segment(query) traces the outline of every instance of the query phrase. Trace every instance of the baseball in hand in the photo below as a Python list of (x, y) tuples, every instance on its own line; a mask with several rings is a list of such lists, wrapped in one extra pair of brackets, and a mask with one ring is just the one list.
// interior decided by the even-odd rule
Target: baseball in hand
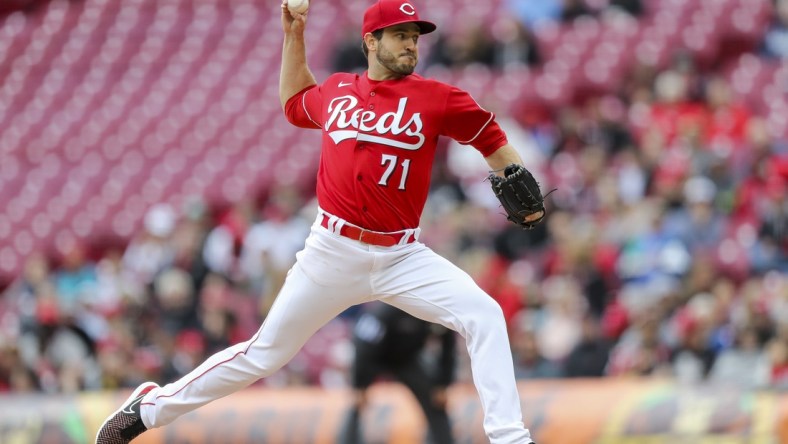
[(293, 13), (305, 14), (308, 9), (309, 5), (309, 0), (287, 0), (287, 9)]

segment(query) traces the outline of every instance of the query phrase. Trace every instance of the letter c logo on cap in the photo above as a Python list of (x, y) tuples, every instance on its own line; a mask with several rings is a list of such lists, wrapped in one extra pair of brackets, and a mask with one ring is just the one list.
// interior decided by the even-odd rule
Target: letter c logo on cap
[(399, 10), (405, 14), (410, 16), (415, 15), (416, 12), (414, 6), (409, 3), (404, 3), (400, 6)]

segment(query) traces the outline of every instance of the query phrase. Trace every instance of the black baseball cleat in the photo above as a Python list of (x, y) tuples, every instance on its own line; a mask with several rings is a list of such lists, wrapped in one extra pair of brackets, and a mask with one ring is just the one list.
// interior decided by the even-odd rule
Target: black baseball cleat
[(140, 413), (140, 405), (144, 396), (153, 389), (159, 387), (155, 382), (146, 382), (137, 387), (121, 407), (107, 418), (99, 429), (95, 443), (98, 444), (126, 444), (147, 430), (146, 426), (143, 424)]

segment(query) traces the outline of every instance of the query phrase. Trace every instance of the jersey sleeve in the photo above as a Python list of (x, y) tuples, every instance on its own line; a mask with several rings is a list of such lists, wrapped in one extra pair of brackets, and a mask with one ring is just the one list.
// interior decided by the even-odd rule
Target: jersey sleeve
[(288, 121), (294, 125), (303, 128), (308, 128), (313, 129), (322, 127), (321, 111), (322, 96), (320, 87), (316, 85), (311, 85), (292, 96), (286, 103), (284, 109), (285, 115)]
[(443, 128), (443, 134), (454, 139), (460, 144), (471, 145), (481, 152), (486, 157), (507, 143), (506, 135), (496, 122), (494, 113), (484, 109), (472, 98), (470, 94), (457, 88), (452, 87), (449, 92), (446, 105)]

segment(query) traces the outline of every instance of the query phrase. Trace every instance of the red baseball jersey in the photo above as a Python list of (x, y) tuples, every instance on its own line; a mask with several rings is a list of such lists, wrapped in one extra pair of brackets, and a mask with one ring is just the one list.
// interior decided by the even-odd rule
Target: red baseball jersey
[(317, 180), (317, 199), (322, 209), (351, 223), (370, 230), (388, 232), (417, 227), (428, 195), (433, 161), (439, 136), (449, 136), (460, 143), (474, 146), (485, 158), (507, 143), (506, 136), (494, 120), (494, 114), (480, 107), (468, 93), (452, 86), (413, 74), (397, 80), (373, 81), (365, 74), (336, 73), (332, 75), (320, 86), (315, 85), (301, 91), (289, 99), (285, 107), (286, 118), (296, 126), (323, 130), (322, 149)]

